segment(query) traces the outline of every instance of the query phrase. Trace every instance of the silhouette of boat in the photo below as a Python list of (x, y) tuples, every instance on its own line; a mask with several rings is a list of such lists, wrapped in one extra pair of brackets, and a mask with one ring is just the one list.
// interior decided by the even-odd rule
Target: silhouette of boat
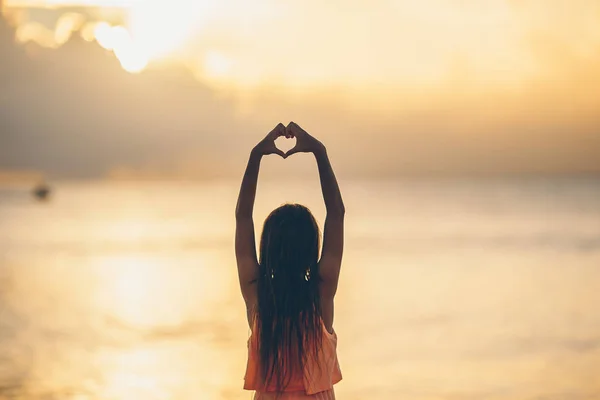
[(51, 192), (51, 190), (49, 186), (45, 184), (40, 184), (33, 189), (33, 195), (37, 200), (44, 201), (48, 199)]

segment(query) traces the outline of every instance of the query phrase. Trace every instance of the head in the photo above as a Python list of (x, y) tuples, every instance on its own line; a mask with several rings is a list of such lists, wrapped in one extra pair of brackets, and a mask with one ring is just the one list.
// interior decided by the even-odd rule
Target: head
[(307, 358), (315, 355), (320, 349), (322, 331), (318, 276), (318, 262), (320, 246), (320, 232), (315, 219), (308, 208), (297, 204), (286, 204), (274, 210), (265, 221), (260, 241), (259, 276), (257, 284), (258, 294), (258, 328), (259, 350), (264, 381), (267, 386), (274, 384), (280, 392), (289, 384), (292, 370), (301, 371)]

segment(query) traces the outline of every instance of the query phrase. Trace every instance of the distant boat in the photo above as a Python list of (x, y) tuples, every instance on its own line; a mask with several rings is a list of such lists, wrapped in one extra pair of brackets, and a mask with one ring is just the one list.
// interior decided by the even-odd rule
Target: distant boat
[(40, 184), (33, 189), (33, 194), (36, 199), (42, 201), (44, 201), (48, 199), (51, 192), (51, 190), (49, 186), (45, 184)]

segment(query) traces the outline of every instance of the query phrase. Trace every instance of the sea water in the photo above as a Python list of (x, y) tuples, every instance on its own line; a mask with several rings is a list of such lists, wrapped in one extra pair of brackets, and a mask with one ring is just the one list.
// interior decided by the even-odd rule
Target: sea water
[[(334, 325), (339, 337), (338, 353), (344, 378), (335, 388), (339, 399), (455, 399), (600, 399), (600, 179), (539, 179), (339, 181), (347, 208), (344, 260), (336, 304)], [(49, 202), (35, 202), (28, 188), (0, 188), (0, 399), (135, 400), (249, 399), (251, 394), (242, 390), (249, 330), (238, 285), (233, 248), (234, 212), (239, 182), (216, 181), (174, 183), (56, 182)], [(256, 203), (255, 221), (257, 236), (268, 211), (290, 200), (309, 205), (322, 225), (325, 212), (317, 181), (260, 182)]]

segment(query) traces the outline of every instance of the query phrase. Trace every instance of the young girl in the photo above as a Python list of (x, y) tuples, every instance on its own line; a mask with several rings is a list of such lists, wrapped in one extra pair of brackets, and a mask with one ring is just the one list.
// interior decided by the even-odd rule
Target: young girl
[[(283, 399), (313, 399), (326, 400), (335, 399), (333, 387), (342, 377), (336, 353), (337, 337), (333, 329), (334, 305), (343, 252), (343, 230), (345, 210), (339, 188), (324, 146), (292, 121), (287, 127), (280, 123), (252, 150), (242, 183), (236, 210), (236, 228), (235, 249), (241, 290), (246, 304), (248, 322), (252, 332), (248, 342), (248, 359), (244, 389), (255, 390), (254, 400)], [(260, 242), (260, 258), (256, 255), (253, 212), (260, 162), (264, 155), (277, 154), (284, 158), (299, 152), (313, 153), (317, 162), (327, 214), (324, 227), (323, 244), (320, 260), (320, 232), (314, 217), (306, 207), (296, 204), (283, 205), (272, 212), (265, 221)], [(296, 147), (285, 153), (275, 147), (275, 139), (281, 136), (297, 139)]]

